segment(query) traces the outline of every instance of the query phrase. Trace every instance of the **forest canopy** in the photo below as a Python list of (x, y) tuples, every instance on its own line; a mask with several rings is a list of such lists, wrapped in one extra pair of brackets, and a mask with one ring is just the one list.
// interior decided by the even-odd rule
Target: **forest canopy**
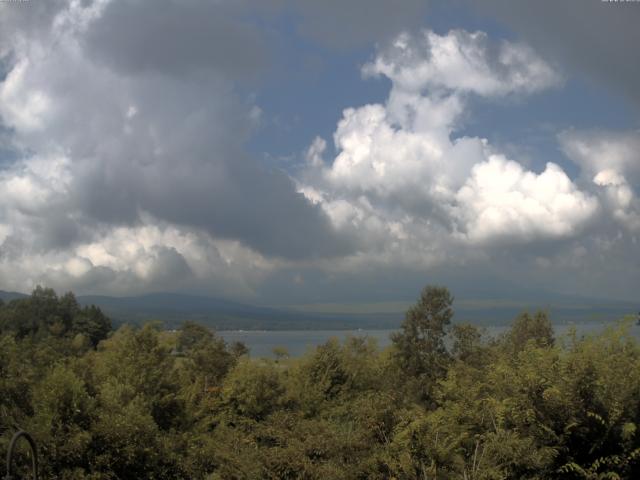
[(229, 345), (211, 330), (188, 321), (178, 332), (165, 331), (156, 323), (112, 329), (110, 320), (97, 307), (80, 307), (72, 293), (59, 296), (51, 289), (37, 288), (30, 297), (0, 304), (0, 453), (4, 453), (17, 428), (28, 430), (37, 441), (43, 479), (469, 479), (640, 478), (640, 346), (630, 333), (631, 319), (620, 322), (597, 335), (580, 337), (574, 331), (558, 339), (545, 312), (521, 313), (506, 333), (491, 339), (474, 325), (454, 323), (454, 299), (445, 287), (427, 286), (386, 349), (380, 349), (371, 338), (332, 339), (299, 358), (291, 358), (280, 348), (274, 359), (252, 358), (242, 344)]

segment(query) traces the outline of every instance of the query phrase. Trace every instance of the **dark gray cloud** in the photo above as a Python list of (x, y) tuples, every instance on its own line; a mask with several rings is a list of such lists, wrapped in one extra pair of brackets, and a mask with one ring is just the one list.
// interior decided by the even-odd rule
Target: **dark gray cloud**
[(250, 163), (236, 158), (227, 165), (224, 181), (211, 181), (219, 175), (212, 172), (215, 168), (204, 167), (195, 174), (184, 177), (170, 177), (163, 175), (143, 186), (144, 196), (140, 199), (142, 207), (156, 216), (177, 224), (203, 227), (218, 237), (241, 240), (247, 245), (267, 255), (295, 259), (314, 258), (348, 254), (353, 247), (350, 242), (334, 233), (328, 219), (320, 208), (309, 203), (302, 194), (297, 193), (291, 180), (280, 172), (263, 170)]
[(610, 235), (620, 230), (611, 222), (604, 221), (598, 231), (578, 239), (551, 244), (547, 243), (513, 248), (495, 248), (478, 258), (461, 260), (452, 256), (433, 266), (372, 265), (357, 269), (338, 271), (296, 267), (278, 270), (263, 283), (260, 293), (264, 302), (288, 304), (323, 303), (379, 302), (405, 300), (413, 303), (423, 285), (439, 284), (448, 286), (457, 298), (516, 299), (531, 302), (532, 306), (542, 307), (565, 295), (576, 295), (596, 301), (602, 299), (637, 300), (637, 286), (640, 281), (640, 258), (638, 254), (638, 240), (626, 235)]
[[(50, 173), (18, 166), (14, 172), (25, 186), (12, 199), (19, 203), (35, 187), (51, 191), (41, 194), (52, 198), (33, 207), (32, 216), (40, 215), (38, 233), (38, 247), (61, 247), (66, 240), (71, 247), (83, 225), (136, 225), (144, 212), (175, 224), (196, 227), (220, 238), (236, 240), (266, 255), (295, 259), (342, 255), (352, 248), (348, 240), (336, 233), (324, 212), (300, 194), (285, 173), (264, 168), (244, 151), (244, 144), (260, 116), (260, 110), (236, 92), (233, 80), (254, 70), (265, 59), (260, 34), (233, 18), (234, 8), (209, 2), (112, 2), (96, 20), (83, 24), (89, 13), (67, 11), (68, 23), (56, 31), (55, 39), (35, 36), (29, 40), (47, 55), (15, 47), (14, 73), (7, 82), (3, 119), (12, 128), (16, 145), (22, 145), (26, 157), (45, 158), (65, 157), (66, 162), (52, 164)], [(74, 220), (46, 214), (53, 198), (62, 211), (76, 213)], [(190, 76), (188, 71), (200, 69), (200, 75)], [(33, 91), (41, 100), (33, 102)], [(30, 15), (17, 20), (31, 21)]]
[(292, 0), (290, 4), (292, 9), (300, 14), (299, 32), (325, 45), (335, 48), (349, 48), (358, 47), (387, 39), (400, 31), (415, 27), (424, 23), (428, 3), (424, 0), (404, 0), (400, 3), (389, 2), (388, 0)]
[(174, 247), (159, 247), (156, 252), (157, 258), (148, 274), (154, 283), (159, 283), (167, 285), (175, 285), (181, 281), (192, 276), (192, 271), (184, 258)]
[(547, 58), (555, 59), (576, 72), (586, 75), (610, 87), (612, 92), (625, 95), (640, 107), (640, 65), (636, 46), (640, 44), (640, 4), (633, 2), (610, 2), (599, 0), (541, 0), (533, 1), (481, 0), (469, 2), (478, 11), (504, 22)]
[(50, 34), (51, 27), (51, 23), (56, 14), (60, 12), (68, 4), (68, 0), (50, 0), (46, 1), (14, 2), (0, 2), (0, 46), (0, 53), (6, 45), (10, 38), (19, 35), (42, 38)]
[(146, 71), (183, 76), (194, 70), (210, 69), (233, 76), (252, 76), (270, 64), (269, 35), (247, 20), (247, 7), (230, 2), (156, 0), (153, 4), (131, 0), (125, 0), (110, 3), (97, 21), (92, 24), (85, 39), (87, 47), (97, 56), (116, 68), (127, 73)]

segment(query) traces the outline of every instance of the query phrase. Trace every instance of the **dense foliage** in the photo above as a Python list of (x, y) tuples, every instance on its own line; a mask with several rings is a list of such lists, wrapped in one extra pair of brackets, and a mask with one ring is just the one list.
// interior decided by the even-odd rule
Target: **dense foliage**
[(168, 332), (151, 323), (139, 328), (124, 326), (112, 332), (108, 319), (96, 308), (80, 308), (71, 293), (58, 298), (53, 291), (38, 288), (30, 298), (0, 304), (0, 453), (17, 426), (32, 432), (39, 445), (44, 479), (467, 479), (640, 478), (640, 345), (629, 335), (629, 322), (622, 323), (598, 336), (579, 339), (574, 333), (558, 340), (545, 313), (522, 314), (502, 337), (487, 340), (475, 326), (451, 324), (453, 298), (444, 287), (427, 287), (392, 341), (391, 347), (381, 352), (370, 339), (331, 340), (298, 359), (289, 359), (285, 349), (277, 349), (274, 360), (249, 358), (243, 345), (228, 345), (209, 330), (189, 322), (179, 332)]

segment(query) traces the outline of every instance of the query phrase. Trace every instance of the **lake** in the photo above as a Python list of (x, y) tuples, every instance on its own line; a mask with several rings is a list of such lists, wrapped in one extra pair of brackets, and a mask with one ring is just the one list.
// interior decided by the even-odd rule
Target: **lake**
[[(306, 351), (319, 345), (334, 337), (342, 341), (349, 336), (366, 337), (375, 339), (379, 347), (384, 348), (390, 344), (390, 334), (397, 330), (383, 330), (359, 329), (357, 330), (297, 330), (275, 331), (218, 331), (217, 333), (229, 343), (236, 341), (242, 342), (249, 348), (251, 357), (274, 357), (273, 352), (274, 347), (282, 347), (286, 348), (290, 356), (295, 357), (303, 355)], [(576, 324), (554, 325), (557, 339), (563, 336), (572, 325), (580, 336), (601, 332), (609, 324), (597, 323), (578, 323)], [(487, 336), (495, 336), (505, 331), (509, 326), (487, 326), (483, 328)], [(634, 325), (631, 331), (636, 338), (640, 338), (640, 327)]]

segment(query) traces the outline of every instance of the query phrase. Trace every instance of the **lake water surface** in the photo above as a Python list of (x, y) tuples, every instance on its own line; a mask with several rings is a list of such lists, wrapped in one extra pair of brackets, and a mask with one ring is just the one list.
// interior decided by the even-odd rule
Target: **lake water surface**
[[(298, 330), (276, 331), (222, 331), (216, 332), (228, 342), (241, 341), (249, 348), (251, 357), (273, 357), (273, 348), (278, 347), (286, 348), (290, 356), (295, 357), (303, 355), (306, 351), (324, 343), (331, 338), (336, 338), (341, 341), (350, 336), (375, 338), (380, 349), (390, 345), (390, 334), (397, 330), (376, 330), (361, 329), (357, 330)], [(568, 325), (554, 325), (557, 339), (566, 334), (571, 326), (575, 327), (578, 335), (587, 335), (601, 332), (607, 325), (600, 323), (581, 323)], [(486, 336), (495, 336), (505, 331), (508, 326), (489, 326), (484, 328)], [(640, 327), (634, 325), (630, 331), (636, 338), (640, 338)]]

